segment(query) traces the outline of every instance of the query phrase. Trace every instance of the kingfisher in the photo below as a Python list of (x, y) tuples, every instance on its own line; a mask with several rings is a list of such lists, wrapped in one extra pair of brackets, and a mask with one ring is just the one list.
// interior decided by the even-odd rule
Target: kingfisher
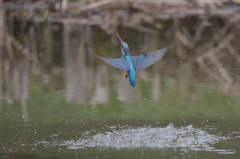
[(125, 78), (127, 79), (129, 77), (131, 87), (135, 87), (136, 83), (136, 71), (139, 70), (144, 69), (150, 66), (162, 58), (167, 51), (167, 47), (165, 47), (159, 50), (141, 55), (137, 56), (131, 56), (129, 50), (128, 44), (122, 40), (118, 34), (117, 35), (117, 36), (121, 44), (121, 51), (122, 55), (121, 58), (110, 58), (110, 59), (102, 57), (99, 56), (94, 54), (94, 56), (98, 58), (103, 60), (112, 66), (118, 69), (123, 70), (126, 72)]

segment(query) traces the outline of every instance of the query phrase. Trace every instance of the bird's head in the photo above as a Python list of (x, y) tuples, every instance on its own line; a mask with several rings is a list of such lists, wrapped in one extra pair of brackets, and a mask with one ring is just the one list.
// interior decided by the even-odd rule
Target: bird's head
[(121, 51), (124, 56), (129, 55), (129, 48), (127, 43), (123, 42), (119, 35), (117, 33), (117, 36), (121, 44)]

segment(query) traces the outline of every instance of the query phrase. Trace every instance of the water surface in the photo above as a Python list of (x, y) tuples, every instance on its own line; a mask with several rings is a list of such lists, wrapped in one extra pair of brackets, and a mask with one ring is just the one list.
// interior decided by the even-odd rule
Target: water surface
[[(112, 58), (120, 57), (120, 46), (115, 35), (107, 35), (99, 26), (86, 26), (70, 24), (43, 24), (34, 26), (16, 21), (13, 33), (23, 44), (28, 45), (31, 52), (31, 58), (22, 54), (13, 48), (14, 59), (6, 56), (4, 63), (4, 78), (2, 82), (4, 87), (4, 96), (0, 109), (0, 158), (161, 158), (239, 158), (240, 133), (239, 129), (240, 123), (240, 95), (239, 88), (240, 80), (238, 55), (233, 52), (239, 50), (237, 45), (239, 32), (230, 23), (227, 29), (221, 19), (210, 20), (211, 25), (205, 27), (200, 39), (193, 43), (194, 47), (186, 45), (182, 36), (187, 36), (186, 26), (189, 32), (189, 36), (194, 36), (194, 26), (187, 26), (188, 19), (183, 19), (178, 30), (174, 30), (174, 22), (169, 20), (164, 23), (158, 34), (154, 35), (127, 28), (119, 27), (116, 31), (129, 46), (131, 55), (137, 55), (157, 50), (165, 46), (169, 48), (167, 54), (158, 62), (149, 68), (137, 72), (137, 82), (135, 88), (131, 87), (129, 81), (125, 79), (125, 72), (113, 68), (102, 61), (96, 59), (90, 54), (95, 53), (101, 56)], [(220, 45), (225, 39), (230, 40), (231, 48), (226, 43), (224, 46)], [(29, 31), (33, 27), (34, 35)]]

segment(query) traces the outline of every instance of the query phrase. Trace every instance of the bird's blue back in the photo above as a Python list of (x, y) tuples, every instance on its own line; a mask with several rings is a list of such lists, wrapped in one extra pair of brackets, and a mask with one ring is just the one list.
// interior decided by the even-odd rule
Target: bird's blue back
[(136, 71), (135, 71), (131, 57), (129, 55), (129, 54), (125, 56), (123, 56), (121, 57), (125, 59), (125, 62), (123, 63), (126, 63), (125, 66), (126, 64), (129, 69), (128, 74), (131, 86), (135, 87), (136, 83)]
[(134, 65), (130, 65), (130, 70), (128, 74), (131, 86), (135, 87), (136, 83), (136, 72), (133, 66)]

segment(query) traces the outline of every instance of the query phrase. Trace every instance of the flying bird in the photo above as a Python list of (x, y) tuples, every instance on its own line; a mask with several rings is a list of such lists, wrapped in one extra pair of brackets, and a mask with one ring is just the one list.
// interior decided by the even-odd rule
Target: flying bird
[(126, 71), (126, 73), (125, 78), (129, 77), (130, 82), (131, 86), (135, 87), (136, 83), (136, 71), (139, 70), (144, 69), (155, 63), (157, 61), (162, 58), (167, 51), (167, 47), (165, 47), (159, 50), (149, 53), (137, 56), (131, 56), (129, 52), (129, 49), (128, 44), (123, 41), (117, 33), (117, 36), (121, 44), (121, 51), (122, 55), (121, 58), (110, 58), (110, 59), (102, 57), (99, 56), (94, 54), (95, 56), (96, 57), (103, 60), (112, 66), (118, 69)]

